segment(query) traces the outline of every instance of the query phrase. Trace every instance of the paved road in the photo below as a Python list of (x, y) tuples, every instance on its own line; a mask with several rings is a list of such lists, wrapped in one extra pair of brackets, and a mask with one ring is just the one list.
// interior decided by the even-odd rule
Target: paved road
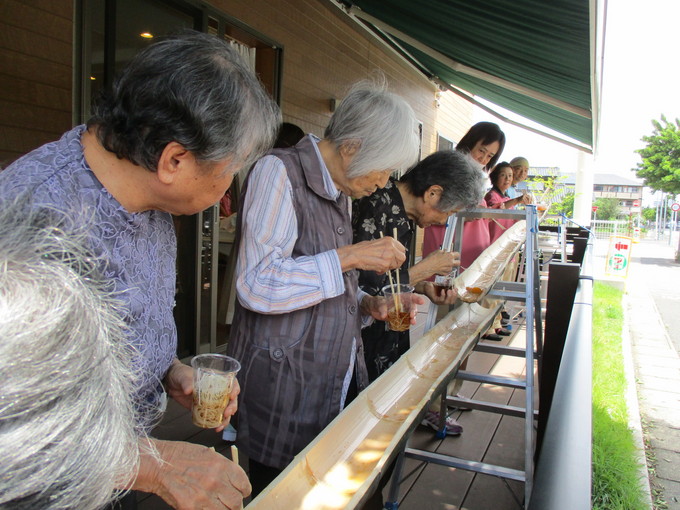
[[(647, 285), (663, 323), (676, 350), (680, 354), (680, 263), (674, 262), (674, 254), (677, 243), (670, 247), (667, 242), (644, 241), (634, 247), (632, 252), (633, 264), (632, 270), (640, 270), (647, 281)], [(635, 254), (636, 247), (639, 254)]]

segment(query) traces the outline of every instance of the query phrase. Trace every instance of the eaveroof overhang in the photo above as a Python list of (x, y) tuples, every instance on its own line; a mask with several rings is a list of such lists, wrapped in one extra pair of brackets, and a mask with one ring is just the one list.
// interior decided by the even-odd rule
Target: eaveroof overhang
[[(590, 153), (596, 147), (599, 112), (601, 53), (606, 0), (475, 0), (326, 0), (338, 7), (443, 88), (458, 94), (501, 119)], [(549, 129), (542, 130), (499, 112), (493, 105), (497, 105)]]

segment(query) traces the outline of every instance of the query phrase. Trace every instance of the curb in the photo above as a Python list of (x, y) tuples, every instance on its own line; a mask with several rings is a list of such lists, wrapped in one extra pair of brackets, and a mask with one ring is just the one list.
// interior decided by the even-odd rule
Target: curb
[(630, 331), (630, 318), (633, 308), (626, 286), (623, 296), (624, 320), (622, 328), (622, 347), (624, 370), (627, 383), (626, 392), (626, 402), (628, 414), (628, 425), (632, 432), (634, 441), (636, 445), (636, 453), (639, 466), (639, 483), (649, 507), (653, 509), (653, 501), (649, 477), (649, 470), (644, 443), (635, 374)]

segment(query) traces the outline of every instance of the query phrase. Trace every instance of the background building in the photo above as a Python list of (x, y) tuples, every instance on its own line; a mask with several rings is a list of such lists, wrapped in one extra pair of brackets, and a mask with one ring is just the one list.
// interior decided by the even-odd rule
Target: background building
[[(640, 212), (643, 192), (643, 183), (614, 174), (595, 173), (594, 175), (593, 200), (600, 198), (616, 198), (619, 202), (621, 213), (627, 215)], [(573, 188), (575, 184), (575, 179), (573, 174), (566, 174), (564, 181), (566, 188)]]

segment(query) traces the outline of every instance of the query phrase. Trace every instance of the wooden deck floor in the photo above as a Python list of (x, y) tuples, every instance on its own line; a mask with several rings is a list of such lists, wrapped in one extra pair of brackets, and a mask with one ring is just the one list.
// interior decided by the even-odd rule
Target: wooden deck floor
[[(416, 510), (424, 508), (431, 510), (516, 510), (521, 508), (524, 497), (524, 483), (434, 464), (426, 464), (407, 458), (403, 472), (399, 495), (399, 510)], [(437, 439), (432, 429), (418, 427), (409, 442), (409, 447), (520, 470), (524, 470), (524, 419), (479, 411), (457, 413), (453, 415), (465, 429), (461, 436)], [(524, 377), (524, 359), (520, 358), (473, 352), (469, 359), (467, 371), (515, 377)], [(524, 407), (525, 391), (511, 388), (464, 382), (461, 392), (464, 396), (488, 402)], [(511, 339), (500, 343), (524, 346), (524, 329), (520, 328)]]
[[(433, 464), (425, 464), (409, 459), (404, 464), (399, 491), (399, 510), (464, 510), (516, 510), (521, 508), (524, 495), (523, 483)], [(520, 470), (524, 470), (524, 422), (522, 418), (504, 416), (475, 410), (454, 415), (465, 428), (461, 436), (437, 439), (434, 430), (419, 425), (409, 441), (409, 447), (490, 463)], [(216, 451), (228, 455), (229, 444), (213, 431), (199, 429), (192, 424), (189, 412), (172, 402), (163, 420), (152, 435), (160, 439), (181, 440), (215, 447)], [(524, 359), (474, 352), (469, 358), (468, 371), (515, 377), (524, 377)], [(525, 395), (523, 390), (464, 382), (461, 394), (480, 400), (523, 407)], [(159, 497), (139, 494), (139, 510), (164, 510), (170, 508)], [(524, 327), (515, 326), (515, 334), (498, 343), (524, 346)], [(247, 458), (241, 454), (241, 462), (247, 471)]]

